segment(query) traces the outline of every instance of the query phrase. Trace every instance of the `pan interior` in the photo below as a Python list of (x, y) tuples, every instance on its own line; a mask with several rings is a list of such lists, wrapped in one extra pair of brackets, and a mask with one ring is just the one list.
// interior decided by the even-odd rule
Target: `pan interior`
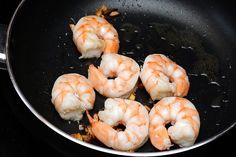
[[(16, 16), (12, 26), (10, 37), (9, 50), (8, 58), (17, 84), (22, 93), (36, 111), (44, 117), (51, 123), (68, 134), (79, 132), (79, 128), (77, 123), (62, 120), (54, 108), (51, 102), (51, 90), (54, 82), (58, 76), (67, 73), (79, 73), (87, 77), (87, 69), (90, 64), (99, 65), (101, 59), (79, 59), (80, 54), (77, 50), (72, 40), (72, 34), (68, 25), (73, 21), (77, 21), (83, 16), (95, 13), (96, 8), (103, 4), (105, 4), (112, 8), (116, 8), (122, 14), (117, 17), (108, 18), (108, 21), (112, 23), (118, 32), (120, 40), (120, 46), (119, 53), (130, 57), (136, 60), (141, 67), (144, 60), (147, 55), (155, 53), (161, 53), (166, 55), (186, 70), (188, 74), (190, 82), (190, 90), (187, 98), (194, 103), (199, 112), (201, 120), (201, 127), (199, 136), (196, 142), (197, 144), (216, 135), (228, 128), (235, 120), (235, 97), (233, 96), (235, 88), (235, 71), (233, 70), (235, 62), (235, 46), (236, 31), (232, 29), (235, 24), (229, 21), (223, 13), (218, 5), (209, 3), (208, 8), (205, 1), (166, 1), (162, 0), (158, 1), (154, 0), (146, 1), (142, 0), (130, 1), (91, 0), (87, 1), (83, 0), (79, 1), (73, 0), (69, 2), (52, 0), (47, 2), (26, 1)], [(138, 89), (136, 93), (136, 100), (150, 107), (154, 104), (147, 93), (144, 89)], [(96, 98), (95, 107), (91, 113), (95, 113), (102, 109), (106, 98), (97, 93)], [(158, 152), (149, 141), (136, 152)], [(81, 122), (83, 124), (89, 124), (85, 115)], [(95, 140), (91, 142), (96, 145), (105, 147), (98, 141)], [(178, 149), (178, 146), (174, 146), (170, 150)]]

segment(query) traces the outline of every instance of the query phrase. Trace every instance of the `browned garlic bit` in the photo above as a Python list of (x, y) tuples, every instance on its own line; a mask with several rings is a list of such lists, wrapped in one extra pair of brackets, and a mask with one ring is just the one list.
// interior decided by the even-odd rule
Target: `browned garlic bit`
[(79, 133), (74, 133), (76, 134), (71, 134), (71, 136), (79, 140), (83, 141), (82, 135)]
[(83, 141), (89, 142), (90, 141), (95, 138), (94, 134), (93, 134), (91, 126), (87, 126), (85, 129), (86, 134), (81, 136), (83, 137)]
[(102, 5), (96, 10), (95, 15), (100, 17), (105, 18), (108, 16), (112, 17), (120, 15), (120, 11), (119, 13), (118, 10), (113, 8), (109, 8), (105, 5), (104, 4)]
[(131, 100), (135, 100), (135, 94), (133, 92), (129, 97), (128, 99)]
[(91, 126), (84, 126), (85, 128), (85, 133), (86, 134), (82, 135), (79, 133), (71, 134), (71, 136), (77, 139), (82, 141), (89, 142), (96, 137), (94, 136), (92, 131)]
[(95, 14), (100, 17), (103, 17), (104, 19), (104, 15), (108, 12), (108, 7), (107, 6), (103, 4), (102, 6), (101, 6), (97, 9)]
[(111, 17), (120, 15), (121, 14), (117, 11), (112, 11), (109, 15), (110, 17), (111, 15)]

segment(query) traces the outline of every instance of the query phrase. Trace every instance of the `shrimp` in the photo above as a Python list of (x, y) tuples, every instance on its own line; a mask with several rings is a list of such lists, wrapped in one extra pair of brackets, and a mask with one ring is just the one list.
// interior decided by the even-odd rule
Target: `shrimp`
[[(171, 140), (177, 144), (181, 147), (185, 147), (193, 145), (199, 133), (200, 125), (200, 120), (198, 112), (194, 106), (191, 102), (184, 98), (176, 97), (167, 97), (162, 99), (157, 103), (154, 106), (151, 110), (149, 114), (150, 121), (149, 128), (149, 133), (151, 142), (157, 149), (162, 150), (168, 150), (172, 145)], [(164, 126), (170, 122), (173, 126), (168, 127), (168, 131)]]
[[(139, 77), (140, 71), (139, 65), (132, 59), (128, 57), (122, 55), (116, 54), (105, 54), (102, 56), (102, 60), (99, 68), (97, 69), (94, 65), (90, 65), (88, 71), (88, 78), (92, 83), (94, 88), (101, 94), (107, 97), (121, 97), (126, 98), (135, 90), (135, 86)], [(113, 79), (109, 79), (109, 77), (117, 77)]]
[[(108, 147), (112, 147), (113, 149), (125, 151), (135, 150), (142, 146), (146, 142), (148, 138), (148, 131), (149, 119), (148, 112), (143, 105), (136, 101), (126, 99), (116, 98), (108, 98), (105, 102), (105, 111), (99, 111), (98, 115), (94, 115), (94, 118), (91, 117), (87, 111), (87, 115), (90, 123), (92, 127), (92, 132), (94, 133), (95, 137)], [(117, 126), (118, 124), (122, 124), (126, 127), (124, 131), (119, 131), (112, 128), (113, 126)]]
[(145, 88), (150, 95), (152, 100), (159, 100), (164, 97), (172, 96), (176, 96), (181, 97), (186, 96), (188, 92), (190, 84), (185, 70), (174, 62), (165, 56), (161, 54), (154, 54), (147, 56), (144, 62), (143, 68), (141, 70), (140, 77), (143, 84)]
[(91, 84), (88, 79), (81, 75), (73, 73), (69, 74), (64, 74), (57, 78), (52, 89), (52, 94), (51, 92), (52, 97), (51, 100), (55, 107), (55, 108), (61, 117), (62, 118), (66, 120), (72, 120), (77, 121), (81, 120), (83, 116), (83, 112), (86, 110), (92, 109), (94, 105), (95, 99), (95, 93), (93, 89)]
[(99, 58), (101, 56), (102, 52), (107, 53), (118, 53), (119, 45), (118, 33), (117, 32), (115, 28), (107, 21), (103, 18), (93, 15), (89, 15), (91, 16), (86, 16), (81, 18), (77, 23), (76, 25), (70, 23), (70, 27), (73, 33), (73, 40), (79, 51), (82, 55), (80, 58), (91, 58), (95, 57)]

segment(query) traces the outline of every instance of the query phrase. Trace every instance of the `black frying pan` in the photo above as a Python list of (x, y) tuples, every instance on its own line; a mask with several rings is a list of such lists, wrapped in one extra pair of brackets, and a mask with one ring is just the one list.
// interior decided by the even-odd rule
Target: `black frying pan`
[[(82, 0), (60, 1), (52, 0), (47, 2), (37, 1), (25, 1), (23, 0), (17, 9), (10, 23), (7, 34), (6, 49), (6, 58), (7, 68), (14, 86), (18, 94), (32, 113), (50, 128), (60, 135), (64, 136), (68, 143), (77, 143), (86, 147), (105, 152), (115, 154), (135, 156), (151, 156), (171, 154), (180, 152), (195, 148), (211, 141), (233, 127), (236, 122), (235, 109), (235, 78), (236, 74), (234, 70), (236, 55), (235, 57), (236, 43), (236, 24), (232, 16), (222, 4), (209, 1), (195, 1), (183, 0), (179, 1), (161, 0), (135, 0), (131, 1), (119, 0)], [(99, 65), (101, 59), (90, 59), (82, 60), (78, 59), (80, 55), (72, 41), (72, 34), (68, 24), (86, 15), (94, 14), (96, 9), (103, 4), (105, 4), (112, 8), (116, 8), (121, 12), (121, 16), (108, 19), (118, 31), (120, 40), (120, 46), (119, 53), (134, 58), (141, 66), (147, 54), (158, 53), (162, 53), (166, 55), (186, 69), (189, 76), (191, 86), (187, 98), (194, 103), (199, 112), (201, 120), (201, 126), (200, 133), (195, 145), (187, 148), (171, 147), (171, 150), (161, 152), (154, 148), (149, 141), (143, 146), (133, 153), (116, 151), (106, 147), (97, 140), (88, 143), (82, 142), (71, 137), (70, 134), (79, 132), (78, 124), (74, 122), (70, 123), (61, 119), (51, 103), (51, 89), (56, 78), (62, 74), (74, 72), (87, 76), (87, 69), (90, 64)], [(136, 95), (136, 100), (151, 107), (153, 103), (148, 101), (149, 97), (145, 90), (138, 89)], [(95, 107), (92, 114), (103, 108), (104, 97), (97, 93)], [(81, 123), (88, 124), (87, 118), (85, 115)], [(0, 57), (4, 59), (4, 54)]]

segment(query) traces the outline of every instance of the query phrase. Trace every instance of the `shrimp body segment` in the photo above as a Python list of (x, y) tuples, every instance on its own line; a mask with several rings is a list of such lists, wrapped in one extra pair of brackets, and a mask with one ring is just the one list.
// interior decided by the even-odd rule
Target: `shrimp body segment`
[[(154, 106), (151, 110), (149, 114), (150, 121), (149, 128), (149, 134), (151, 142), (157, 149), (162, 150), (167, 150), (172, 146), (171, 141), (177, 144), (181, 147), (185, 147), (193, 145), (199, 133), (200, 125), (200, 120), (198, 112), (195, 107), (191, 102), (184, 98), (176, 97), (167, 97), (162, 99), (157, 103)], [(173, 124), (166, 130), (165, 125), (169, 123)]]
[(58, 77), (54, 84), (51, 95), (53, 95), (52, 96), (51, 100), (55, 107), (55, 108), (61, 117), (62, 118), (66, 120), (72, 120), (77, 121), (81, 120), (83, 116), (83, 112), (86, 110), (92, 109), (94, 105), (95, 97), (95, 93), (88, 79), (81, 75), (73, 73), (69, 74), (65, 74)]
[(164, 97), (172, 96), (176, 96), (181, 97), (186, 96), (188, 92), (190, 84), (185, 70), (174, 62), (165, 56), (161, 54), (153, 54), (148, 56), (147, 56), (144, 62), (143, 68), (141, 70), (140, 77), (143, 84), (145, 88), (150, 95), (153, 101), (154, 100), (159, 100)]
[[(105, 54), (102, 56), (102, 60), (100, 65), (98, 69), (93, 65), (89, 65), (88, 75), (88, 79), (92, 82), (93, 86), (100, 94), (105, 96), (114, 98), (115, 97), (120, 97), (127, 98), (135, 88), (135, 86), (137, 82), (139, 77), (140, 71), (139, 65), (132, 59), (128, 57), (122, 55), (116, 54)], [(117, 78), (110, 79), (108, 78), (111, 77), (115, 77)]]
[(119, 45), (118, 33), (117, 32), (113, 26), (107, 21), (103, 18), (93, 15), (89, 15), (91, 16), (86, 16), (81, 18), (77, 23), (76, 25), (71, 24), (70, 27), (73, 33), (73, 40), (79, 51), (82, 55), (80, 58), (91, 58), (95, 57), (99, 58), (102, 53), (102, 52), (107, 53), (118, 53)]
[[(148, 138), (148, 129), (149, 121), (148, 112), (145, 107), (138, 102), (130, 100), (118, 98), (108, 98), (105, 102), (105, 111), (99, 111), (98, 115), (95, 115), (93, 119), (87, 111), (87, 115), (91, 124), (93, 133), (101, 142), (107, 146), (117, 150), (127, 151), (131, 150), (135, 150), (142, 146), (146, 142)], [(113, 129), (113, 127), (119, 125), (117, 124), (122, 124), (126, 127), (124, 131), (120, 131)], [(99, 116), (99, 121), (98, 119)]]

